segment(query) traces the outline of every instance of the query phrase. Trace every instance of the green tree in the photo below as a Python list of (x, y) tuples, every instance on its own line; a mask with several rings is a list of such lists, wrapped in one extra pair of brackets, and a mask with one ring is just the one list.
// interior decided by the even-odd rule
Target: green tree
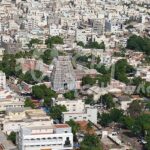
[(125, 128), (130, 129), (128, 130), (132, 130), (135, 123), (135, 119), (129, 116), (124, 116), (122, 122)]
[(43, 81), (48, 82), (50, 81), (50, 77), (48, 76), (44, 76)]
[(0, 69), (1, 71), (2, 69), (3, 73), (4, 71), (7, 77), (11, 76), (15, 76), (16, 70), (16, 60), (14, 55), (12, 54), (7, 54), (5, 53), (2, 60), (0, 67), (1, 67)]
[(135, 135), (142, 136), (146, 136), (148, 131), (150, 131), (150, 125), (149, 127), (150, 121), (150, 115), (148, 114), (141, 114), (141, 115), (136, 118), (135, 117), (135, 122), (133, 128), (132, 127), (132, 131)]
[(70, 99), (71, 100), (75, 99), (75, 91), (70, 91), (68, 92), (63, 94), (66, 99)]
[(51, 64), (51, 63), (53, 59), (53, 58), (58, 56), (58, 51), (56, 50), (49, 49), (45, 51), (44, 52), (42, 56), (41, 54), (41, 58), (45, 64), (49, 64), (47, 65)]
[(110, 116), (112, 120), (112, 121), (116, 122), (120, 122), (123, 116), (123, 111), (115, 108), (113, 108), (113, 110), (112, 108), (110, 112)]
[(94, 103), (93, 96), (94, 95), (92, 95), (88, 96), (84, 101), (85, 101), (85, 104), (93, 104)]
[(105, 45), (104, 42), (101, 42), (99, 45), (99, 43), (95, 41), (95, 42), (90, 41), (84, 46), (87, 48), (100, 49), (105, 49)]
[(72, 132), (75, 136), (76, 134), (80, 129), (79, 123), (78, 125), (74, 120), (70, 119), (72, 120), (70, 120), (66, 122), (72, 129)]
[(16, 133), (12, 131), (10, 134), (11, 135), (8, 135), (7, 139), (11, 141), (15, 144), (16, 144)]
[(80, 42), (77, 42), (77, 46), (78, 45), (82, 47), (84, 47), (85, 46), (83, 42), (82, 41), (78, 41)]
[(139, 101), (136, 100), (131, 103), (130, 104), (128, 109), (128, 113), (129, 113), (131, 117), (137, 117), (141, 114), (142, 110), (142, 106), (139, 102)]
[(29, 49), (30, 48), (34, 45), (32, 44), (41, 44), (42, 42), (42, 41), (36, 38), (35, 39), (31, 39), (28, 45)]
[(146, 37), (142, 37), (135, 35), (134, 35), (130, 36), (130, 37), (127, 41), (127, 48), (135, 51), (139, 51), (144, 52), (149, 55), (150, 53), (149, 48), (150, 50), (150, 39)]
[(111, 117), (109, 113), (102, 113), (100, 116), (100, 123), (103, 127), (107, 127), (112, 121)]
[(128, 64), (126, 59), (122, 59), (118, 61), (117, 61), (115, 65), (115, 73), (114, 77), (115, 79), (125, 83), (129, 83), (129, 81), (127, 77), (127, 74), (130, 74), (135, 72), (135, 70), (132, 66)]
[(61, 119), (62, 112), (66, 112), (67, 110), (65, 106), (63, 105), (54, 105), (56, 106), (52, 106), (50, 109), (50, 116), (54, 119), (62, 120)]
[(97, 136), (92, 134), (93, 135), (89, 134), (86, 134), (82, 142), (81, 141), (81, 145), (80, 149), (83, 150), (102, 150), (102, 146), (98, 137)]
[(82, 78), (82, 85), (87, 85), (85, 84), (94, 85), (96, 82), (95, 78), (93, 78), (88, 75)]
[(24, 74), (23, 78), (23, 82), (24, 81), (29, 84), (35, 84), (39, 82), (38, 80), (41, 79), (42, 75), (42, 72), (38, 70), (33, 70), (35, 71), (28, 71)]
[(44, 91), (41, 86), (36, 86), (38, 85), (32, 87), (32, 93), (33, 97), (38, 98), (36, 99), (40, 99), (44, 98)]
[(150, 102), (148, 102), (150, 101), (146, 102), (145, 107), (146, 109), (150, 110)]
[(49, 37), (49, 38), (45, 40), (45, 44), (46, 44), (48, 48), (52, 48), (53, 46), (53, 44), (63, 44), (64, 43), (62, 38), (58, 36), (52, 36), (54, 37)]
[(106, 106), (107, 109), (109, 109), (115, 106), (115, 104), (113, 100), (113, 98), (111, 94), (106, 94), (102, 96), (101, 95), (102, 103), (102, 104)]
[(35, 108), (35, 106), (31, 99), (30, 98), (26, 98), (26, 99), (24, 103), (24, 107), (28, 107)]
[(136, 86), (139, 86), (143, 81), (144, 80), (140, 77), (134, 77), (132, 80), (132, 84)]
[(150, 82), (145, 82), (144, 84), (143, 82), (144, 90), (141, 88), (140, 93), (142, 95), (149, 98), (150, 96), (150, 92), (149, 88), (150, 86)]
[(107, 87), (107, 86), (110, 82), (110, 74), (104, 74), (106, 75), (101, 75), (97, 77), (98, 83), (100, 87)]
[(47, 102), (47, 99), (56, 98), (57, 96), (56, 92), (51, 89), (52, 88), (47, 88), (46, 85), (42, 84), (43, 85), (36, 85), (32, 87), (32, 93), (33, 97), (37, 98), (38, 99), (46, 99)]
[(17, 58), (27, 57), (27, 58), (31, 56), (32, 56), (33, 51), (25, 52), (27, 51), (23, 52), (21, 52), (23, 51), (19, 52), (15, 54), (7, 54), (5, 51), (2, 61), (0, 61), (0, 71), (1, 69), (4, 73), (5, 72), (7, 78), (9, 78), (9, 76), (13, 76), (19, 78), (21, 80), (22, 80), (23, 74), (21, 69), (20, 66), (16, 61)]
[(145, 139), (146, 139), (147, 142), (145, 147), (146, 147), (147, 150), (150, 150), (150, 131), (148, 131), (148, 132)]
[(129, 25), (125, 28), (128, 29), (133, 29), (135, 27), (133, 25)]
[(98, 72), (104, 74), (104, 75), (110, 73), (110, 68), (108, 68), (104, 65), (100, 64), (97, 65), (97, 63), (94, 67)]

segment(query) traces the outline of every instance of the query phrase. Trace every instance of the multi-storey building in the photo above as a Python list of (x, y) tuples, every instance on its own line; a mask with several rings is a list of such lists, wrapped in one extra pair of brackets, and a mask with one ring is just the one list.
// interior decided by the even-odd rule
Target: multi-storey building
[(73, 148), (73, 135), (71, 131), (71, 127), (66, 124), (52, 124), (51, 126), (49, 125), (40, 125), (42, 126), (37, 125), (31, 126), (33, 125), (26, 126), (22, 126), (17, 137), (17, 143), (19, 150), (72, 150)]
[(67, 110), (70, 112), (83, 112), (85, 107), (85, 104), (83, 100), (57, 100), (55, 103), (58, 105), (62, 105), (66, 106)]
[(75, 121), (81, 121), (85, 120), (86, 121), (90, 121), (95, 124), (97, 124), (97, 108), (93, 108), (89, 107), (90, 108), (85, 108), (83, 112), (63, 112), (62, 115), (62, 120), (64, 123), (72, 119)]

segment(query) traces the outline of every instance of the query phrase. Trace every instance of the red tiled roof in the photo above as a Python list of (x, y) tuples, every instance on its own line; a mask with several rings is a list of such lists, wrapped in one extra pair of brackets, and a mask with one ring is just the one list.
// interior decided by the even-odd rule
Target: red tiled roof
[(81, 121), (76, 121), (76, 123), (83, 127), (84, 125), (85, 127), (88, 123), (88, 121), (83, 120)]
[(56, 124), (55, 127), (58, 128), (68, 128), (70, 126), (67, 124)]

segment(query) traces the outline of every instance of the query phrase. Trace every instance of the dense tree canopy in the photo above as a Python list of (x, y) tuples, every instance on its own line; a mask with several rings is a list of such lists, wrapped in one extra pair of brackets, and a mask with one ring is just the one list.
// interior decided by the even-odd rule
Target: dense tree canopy
[(125, 116), (122, 118), (122, 122), (124, 126), (124, 127), (130, 130), (132, 130), (135, 123), (135, 119), (130, 116)]
[(43, 55), (41, 55), (41, 57), (44, 63), (49, 65), (49, 63), (50, 65), (54, 57), (58, 56), (58, 51), (57, 50), (53, 50), (47, 49), (49, 50), (44, 51)]
[(85, 102), (85, 104), (93, 104), (94, 102), (93, 95), (88, 95), (86, 99), (84, 100)]
[(29, 84), (35, 84), (41, 81), (42, 79), (42, 72), (38, 70), (35, 70), (31, 71), (27, 71), (23, 76), (22, 80)]
[(109, 113), (103, 113), (99, 116), (100, 122), (101, 125), (105, 127), (107, 126), (112, 122), (120, 123), (122, 121), (123, 115), (123, 111), (115, 108), (114, 108), (112, 109), (111, 109)]
[(113, 122), (120, 122), (123, 116), (123, 111), (119, 109), (113, 108), (112, 110), (111, 108), (110, 115), (110, 116)]
[(115, 106), (115, 103), (113, 102), (113, 98), (111, 94), (106, 94), (102, 96), (100, 97), (102, 98), (100, 98), (103, 105), (105, 105), (107, 109), (109, 109)]
[(100, 116), (100, 123), (103, 127), (107, 127), (112, 121), (109, 113), (102, 113)]
[[(14, 55), (12, 54), (4, 54), (2, 62), (0, 62), (0, 71), (1, 69), (4, 73), (5, 71), (5, 73), (7, 77), (12, 76), (16, 76), (18, 71), (19, 74), (20, 69), (19, 71), (17, 70), (16, 69), (16, 60)], [(21, 71), (20, 73), (22, 73)]]
[(44, 99), (44, 104), (46, 107), (50, 107), (51, 105), (51, 100), (52, 98), (56, 98), (57, 96), (56, 92), (54, 91), (50, 88), (48, 88), (44, 85), (36, 85), (32, 87), (32, 93), (33, 97), (37, 98), (38, 99)]
[(94, 68), (100, 73), (102, 74), (106, 74), (110, 73), (110, 68), (109, 68), (102, 64), (95, 64)]
[(35, 108), (35, 106), (31, 99), (30, 98), (26, 98), (26, 99), (24, 103), (24, 107), (28, 107)]
[(135, 118), (135, 117), (128, 116), (124, 116), (123, 122), (122, 122), (125, 127), (130, 130), (131, 130), (132, 133), (136, 136), (140, 137), (144, 137), (147, 142), (147, 144), (145, 145), (147, 149), (148, 150), (149, 150), (150, 146), (149, 148), (150, 142), (150, 114), (143, 114), (145, 113), (142, 114)]
[(81, 150), (102, 150), (102, 146), (100, 142), (100, 140), (96, 135), (86, 134), (82, 142), (81, 143)]
[(34, 44), (41, 44), (42, 42), (42, 41), (36, 38), (35, 39), (31, 39), (29, 42), (29, 44), (27, 44), (30, 49), (33, 45)]
[(49, 37), (49, 38), (45, 40), (45, 44), (46, 44), (48, 48), (52, 48), (53, 46), (53, 44), (63, 44), (64, 43), (62, 38), (58, 36), (52, 36), (54, 37)]
[(62, 112), (66, 112), (67, 110), (65, 106), (63, 105), (55, 105), (54, 107), (53, 105), (50, 109), (50, 116), (54, 119), (59, 119), (57, 120), (61, 121), (62, 113)]
[(105, 45), (104, 42), (99, 43), (95, 41), (93, 43), (90, 39), (90, 42), (89, 40), (87, 44), (85, 44), (81, 41), (77, 42), (77, 45), (84, 47), (82, 48), (87, 48), (100, 49), (105, 49)]
[(70, 91), (68, 92), (63, 94), (66, 99), (70, 99), (71, 100), (75, 99), (75, 91)]
[(87, 48), (100, 49), (105, 49), (105, 45), (104, 42), (102, 42), (99, 44), (98, 42), (94, 42), (90, 41), (84, 46)]
[(31, 58), (33, 54), (33, 50), (27, 52), (26, 50), (25, 52), (21, 51), (15, 54), (10, 54), (4, 53), (4, 55), (2, 61), (0, 61), (0, 70), (4, 71), (7, 77), (12, 76), (16, 77), (22, 80), (23, 80), (23, 76), (24, 76), (21, 69), (19, 64), (16, 61), (16, 59), (21, 58)]
[(110, 74), (104, 74), (106, 75), (101, 75), (97, 76), (98, 83), (100, 87), (107, 87), (107, 86), (110, 82), (110, 77), (111, 79)]
[(139, 86), (143, 81), (144, 80), (140, 77), (134, 77), (132, 80), (132, 85)]
[(129, 74), (135, 73), (135, 69), (130, 65), (128, 64), (126, 59), (122, 59), (118, 61), (117, 61), (115, 65), (115, 73), (114, 77), (115, 79), (125, 83), (129, 83), (129, 81), (127, 77), (128, 73)]
[(77, 46), (78, 45), (82, 47), (84, 47), (85, 46), (83, 42), (82, 41), (78, 41), (80, 42), (77, 42)]
[(75, 136), (76, 134), (79, 130), (80, 128), (79, 124), (78, 124), (73, 120), (71, 119), (70, 121), (66, 122), (72, 129), (72, 132)]
[(149, 55), (150, 53), (150, 39), (146, 37), (143, 37), (143, 38), (139, 36), (133, 35), (128, 39), (127, 44), (127, 48), (132, 50), (144, 52)]
[(91, 77), (91, 76), (88, 75), (82, 78), (82, 85), (88, 85), (86, 84), (90, 85), (94, 85), (96, 83), (96, 79)]

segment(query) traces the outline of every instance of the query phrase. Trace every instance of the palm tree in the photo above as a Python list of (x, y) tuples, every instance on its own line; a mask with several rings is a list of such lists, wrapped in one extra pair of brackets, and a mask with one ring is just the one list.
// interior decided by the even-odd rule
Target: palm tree
[(75, 134), (79, 131), (80, 127), (75, 121), (71, 119), (71, 120), (67, 122), (68, 125), (72, 127), (72, 131), (73, 135), (77, 135)]

